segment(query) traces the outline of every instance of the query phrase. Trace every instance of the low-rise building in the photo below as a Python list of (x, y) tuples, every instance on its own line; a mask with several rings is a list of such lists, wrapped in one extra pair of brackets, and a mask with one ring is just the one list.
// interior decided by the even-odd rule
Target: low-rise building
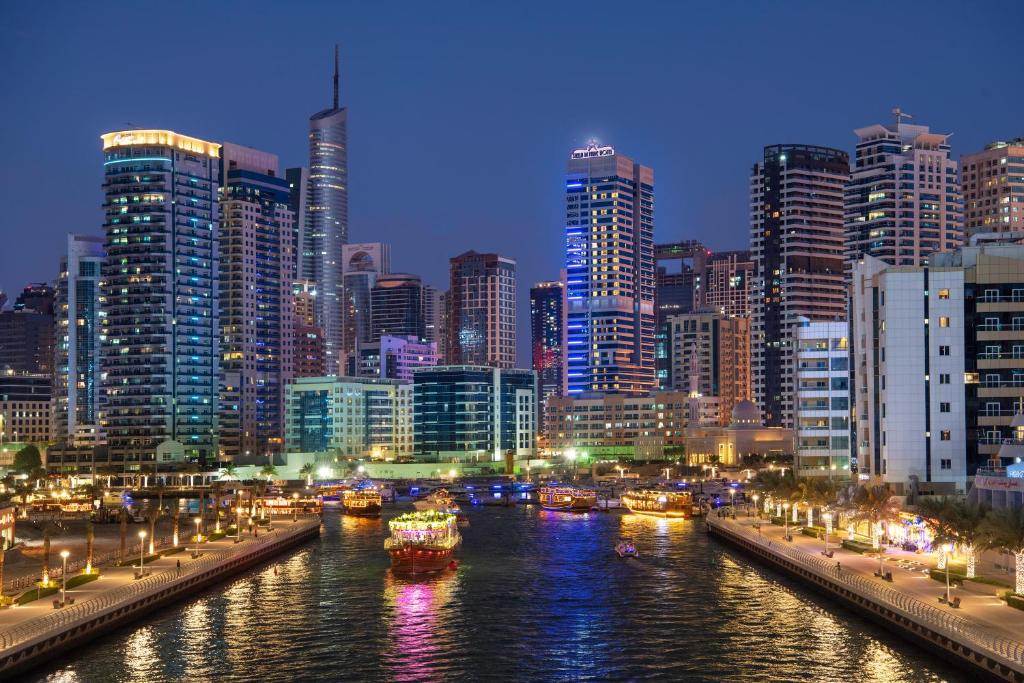
[(49, 443), (52, 438), (52, 377), (44, 374), (28, 374), (8, 371), (0, 374), (0, 441), (11, 441), (42, 445)]
[(797, 358), (796, 445), (796, 465), (799, 476), (822, 476), (850, 478), (850, 430), (848, 325), (846, 321), (811, 321), (803, 317), (797, 325), (796, 354)]
[(414, 336), (400, 337), (384, 335), (377, 341), (357, 344), (357, 349), (349, 358), (349, 374), (353, 376), (366, 377), (378, 377), (382, 379), (393, 379), (408, 383), (413, 381), (413, 369), (438, 365), (438, 352), (436, 342), (425, 342)]
[(788, 456), (794, 454), (794, 430), (781, 427), (765, 427), (758, 407), (752, 401), (741, 401), (734, 407), (729, 425), (725, 427), (714, 425), (692, 425), (685, 430), (686, 457), (687, 465), (715, 464), (729, 466), (742, 464), (746, 457)]

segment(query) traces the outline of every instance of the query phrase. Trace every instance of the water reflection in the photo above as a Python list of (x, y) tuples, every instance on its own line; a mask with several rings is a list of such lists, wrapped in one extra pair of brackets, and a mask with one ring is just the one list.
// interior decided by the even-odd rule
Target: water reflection
[(384, 655), (385, 667), (395, 681), (415, 681), (434, 680), (440, 676), (439, 664), (450, 645), (451, 634), (448, 622), (449, 608), (458, 591), (458, 572), (449, 571), (427, 578), (405, 578), (396, 576), (389, 571), (385, 575), (384, 596), (390, 615), (388, 622), (389, 646)]

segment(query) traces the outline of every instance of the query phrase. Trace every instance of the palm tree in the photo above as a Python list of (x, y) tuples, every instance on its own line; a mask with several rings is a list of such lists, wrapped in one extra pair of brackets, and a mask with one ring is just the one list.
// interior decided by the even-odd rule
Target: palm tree
[(224, 465), (223, 470), (223, 476), (230, 478), (237, 478), (237, 468), (233, 462), (229, 462)]
[(22, 504), (22, 511), (26, 517), (27, 515), (27, 498), (30, 494), (33, 488), (28, 484), (27, 480), (22, 480), (16, 487), (17, 495), (20, 496)]
[(42, 583), (45, 588), (49, 583), (50, 571), (49, 560), (50, 556), (51, 536), (53, 528), (48, 522), (44, 527), (43, 532), (43, 547), (42, 570)]
[(86, 552), (87, 558), (86, 571), (87, 575), (92, 573), (92, 566), (94, 546), (94, 527), (93, 523), (90, 519), (87, 523), (86, 534)]
[(982, 531), (981, 523), (990, 511), (987, 507), (978, 503), (962, 500), (955, 503), (955, 513), (954, 522), (958, 540), (967, 556), (967, 578), (974, 578), (976, 574), (977, 555), (986, 549), (990, 540)]
[(313, 463), (305, 463), (300, 470), (300, 474), (305, 475), (307, 487), (312, 486), (312, 479), (315, 469)]
[(205, 490), (200, 493), (199, 504), (200, 536), (205, 534), (206, 514), (206, 492)]
[(147, 509), (146, 519), (149, 525), (149, 554), (152, 555), (155, 551), (155, 527), (158, 520), (163, 514), (162, 508), (150, 505)]
[(269, 463), (263, 466), (260, 471), (261, 476), (266, 477), (268, 483), (273, 477), (277, 475), (277, 470), (275, 466)]
[(881, 535), (877, 528), (881, 526), (884, 534), (884, 524), (897, 517), (900, 508), (899, 503), (893, 496), (888, 487), (877, 485), (858, 489), (854, 501), (858, 510), (854, 519), (868, 522), (870, 526), (873, 547), (877, 549), (879, 554), (879, 573), (881, 575), (884, 550), (881, 546)]
[(224, 487), (223, 483), (218, 481), (213, 483), (211, 487), (214, 508), (215, 520), (215, 532), (220, 532), (220, 522), (221, 502), (224, 491)]
[[(917, 501), (917, 511), (921, 516), (926, 518), (932, 531), (934, 545), (954, 544), (957, 540), (956, 514), (955, 501), (951, 498), (919, 497)], [(938, 569), (945, 569), (948, 555), (944, 552), (939, 556)]]
[(120, 536), (120, 562), (124, 562), (126, 558), (126, 543), (128, 523), (128, 517), (127, 510), (122, 507), (119, 514)]
[(1024, 508), (1000, 508), (989, 513), (980, 524), (980, 534), (991, 547), (1002, 547), (1014, 554), (1016, 571), (1015, 584), (1015, 593), (1024, 595)]

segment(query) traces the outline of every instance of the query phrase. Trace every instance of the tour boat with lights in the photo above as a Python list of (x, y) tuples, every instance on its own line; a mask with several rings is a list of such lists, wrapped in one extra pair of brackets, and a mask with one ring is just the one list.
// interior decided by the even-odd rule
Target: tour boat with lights
[(416, 574), (433, 573), (458, 566), (453, 557), (455, 550), (462, 540), (457, 528), (457, 518), (453, 513), (432, 510), (406, 513), (389, 521), (391, 536), (385, 540), (385, 547), (389, 552), (393, 572), (404, 574)]
[(582, 489), (570, 486), (543, 486), (538, 493), (538, 498), (541, 505), (544, 509), (556, 511), (586, 512), (595, 506), (597, 499), (596, 491), (589, 489)]
[(375, 517), (381, 515), (382, 503), (382, 497), (379, 489), (355, 489), (344, 491), (341, 500), (343, 512), (347, 515), (370, 517)]
[(668, 518), (688, 518), (694, 516), (694, 508), (692, 496), (689, 492), (679, 492), (655, 490), (634, 490), (624, 493), (621, 497), (621, 503), (632, 512), (636, 514)]
[(449, 512), (455, 514), (461, 511), (453, 496), (445, 489), (441, 488), (433, 491), (428, 495), (422, 499), (414, 501), (413, 505), (417, 511), (428, 511)]

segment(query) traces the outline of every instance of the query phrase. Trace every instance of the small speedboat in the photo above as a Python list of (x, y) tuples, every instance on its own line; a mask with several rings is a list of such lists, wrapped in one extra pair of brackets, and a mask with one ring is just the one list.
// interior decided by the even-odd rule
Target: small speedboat
[(635, 545), (631, 542), (621, 542), (615, 546), (615, 551), (620, 558), (638, 557), (638, 551)]

